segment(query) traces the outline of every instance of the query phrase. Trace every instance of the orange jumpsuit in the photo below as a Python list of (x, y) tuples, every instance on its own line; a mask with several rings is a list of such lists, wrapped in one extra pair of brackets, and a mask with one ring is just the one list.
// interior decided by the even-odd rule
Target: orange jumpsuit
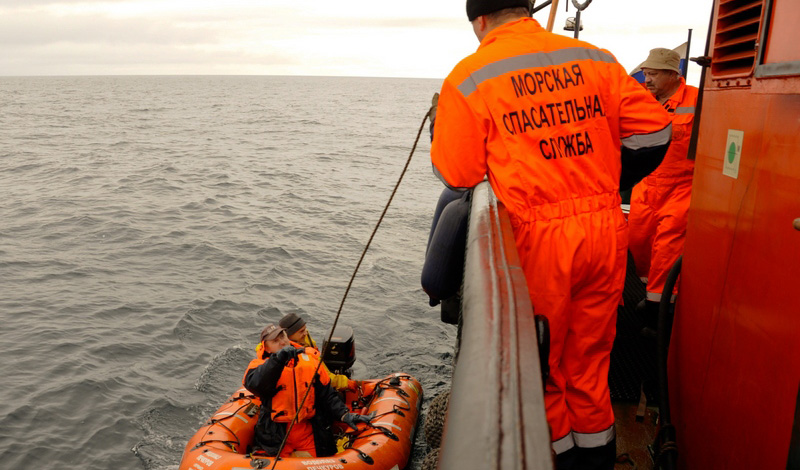
[[(687, 158), (698, 91), (696, 87), (688, 86), (682, 77), (680, 87), (663, 105), (671, 117), (673, 132), (670, 148), (661, 165), (652, 173), (635, 186), (631, 198), (631, 208), (629, 216), (630, 238), (630, 250), (634, 258), (638, 275), (647, 285), (647, 300), (657, 302), (661, 300), (667, 274), (683, 250), (691, 192), (694, 161)], [(677, 291), (677, 284), (671, 297), (673, 302)]]
[(653, 97), (623, 70), (611, 53), (581, 41), (548, 33), (532, 18), (523, 18), (497, 27), (487, 34), (477, 51), (460, 62), (444, 81), (439, 99), (431, 153), (435, 172), (450, 188), (471, 188), (487, 176), (496, 196), (508, 208), (534, 311), (548, 316), (551, 330), (550, 373), (545, 389), (545, 401), (555, 452), (560, 454), (574, 447), (597, 448), (609, 445), (616, 436), (607, 379), (618, 304), (621, 300), (627, 249), (627, 227), (620, 208), (621, 145), (633, 150), (667, 145), (671, 133), (668, 115)]

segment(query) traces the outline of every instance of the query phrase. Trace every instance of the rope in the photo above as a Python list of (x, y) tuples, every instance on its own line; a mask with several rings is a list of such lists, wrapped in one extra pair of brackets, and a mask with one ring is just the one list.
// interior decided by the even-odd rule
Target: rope
[(624, 453), (617, 456), (615, 462), (617, 464), (626, 464), (624, 463), (630, 464), (631, 468), (631, 470), (638, 470), (638, 467), (636, 463), (630, 456), (628, 453)]
[[(235, 417), (243, 409), (252, 404), (252, 400), (247, 396), (242, 396), (242, 398), (247, 398), (247, 402), (237, 408), (234, 412), (227, 416), (217, 419), (210, 419), (207, 425), (207, 427), (203, 435), (198, 443), (194, 448), (195, 449), (212, 442), (234, 443), (241, 448), (241, 443), (237, 434), (235, 433), (226, 425), (221, 421)], [(213, 439), (206, 441), (204, 439), (208, 434), (212, 427), (217, 424), (218, 424), (224, 428), (236, 438), (236, 441)], [(236, 401), (234, 400), (230, 400), (229, 402)]]
[[(327, 337), (326, 346), (330, 347), (332, 337), (342, 311), (343, 306), (353, 283), (355, 277), (378, 229), (381, 224), (410, 164), (413, 155), (416, 149), (426, 121), (433, 110), (433, 105), (426, 113), (421, 123), (415, 140), (404, 167), (392, 192), (365, 246), (362, 252), (358, 262), (349, 281), (338, 309), (332, 326)], [(285, 435), (275, 457), (271, 470), (274, 470), (275, 466), (280, 458), (280, 454), (285, 446), (288, 436), (296, 422), (298, 414), (296, 413), (288, 427)], [(308, 387), (298, 407), (301, 409), (307, 398), (312, 387)], [(312, 382), (317, 379), (319, 369), (322, 364), (322, 360), (319, 360), (317, 364)], [(324, 350), (321, 357), (324, 357)]]

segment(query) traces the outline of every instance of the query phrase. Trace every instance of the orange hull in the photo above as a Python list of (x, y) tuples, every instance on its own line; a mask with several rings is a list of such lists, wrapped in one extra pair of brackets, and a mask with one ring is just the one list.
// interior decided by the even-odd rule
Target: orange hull
[(703, 85), (704, 94), (697, 138), (697, 154), (679, 292), (669, 354), (669, 394), (678, 441), (679, 468), (693, 470), (787, 469), (800, 466), (800, 396), (797, 391), (800, 374), (800, 317), (797, 313), (800, 249), (800, 68), (799, 29), (800, 2), (793, 0), (715, 0), (707, 55), (712, 59)]
[(405, 468), (410, 456), (423, 396), (420, 383), (413, 377), (398, 372), (381, 379), (362, 382), (362, 389), (357, 392), (347, 391), (344, 401), (353, 412), (364, 414), (376, 412), (371, 426), (359, 424), (359, 431), (351, 435), (349, 448), (333, 456), (314, 458), (279, 458), (276, 464), (274, 457), (254, 456), (247, 453), (252, 442), (261, 401), (244, 388), (236, 391), (197, 432), (190, 440), (185, 448), (179, 470), (215, 470), (260, 468), (291, 469), (345, 469), (352, 470), (366, 468), (373, 470)]

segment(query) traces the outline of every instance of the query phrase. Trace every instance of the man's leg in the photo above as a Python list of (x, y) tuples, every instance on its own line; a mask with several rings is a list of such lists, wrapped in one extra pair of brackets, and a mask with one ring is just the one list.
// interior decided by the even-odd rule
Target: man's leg
[[(653, 242), (653, 252), (648, 276), (647, 295), (647, 300), (653, 302), (660, 302), (668, 273), (683, 251), (691, 194), (691, 180), (676, 183), (672, 188), (663, 205), (658, 211), (659, 221)], [(670, 295), (672, 302), (677, 291), (677, 285)]]
[(300, 456), (305, 456), (316, 457), (316, 449), (314, 439), (312, 426), (309, 421), (298, 421), (292, 428), (287, 439), (286, 444), (281, 452), (281, 457)]
[(535, 313), (544, 315), (548, 318), (550, 333), (550, 343), (549, 360), (550, 374), (545, 385), (544, 396), (547, 419), (551, 432), (552, 446), (557, 458), (557, 468), (570, 468), (563, 461), (573, 454), (568, 452), (574, 446), (564, 392), (566, 387), (565, 377), (561, 369), (561, 356), (568, 327), (566, 314), (569, 298), (571, 259), (563, 253), (571, 251), (566, 245), (571, 241), (559, 236), (562, 220), (550, 222), (537, 222), (535, 231), (532, 224), (522, 223), (515, 226), (515, 237), (520, 259), (525, 275), (531, 301)]
[(641, 182), (634, 187), (630, 213), (628, 217), (629, 235), (630, 239), (629, 248), (634, 259), (637, 273), (643, 282), (647, 282), (651, 263), (653, 244), (657, 222), (655, 210), (651, 206), (652, 202), (648, 196), (654, 193), (654, 189), (649, 188), (645, 182)]
[(623, 221), (611, 210), (581, 218), (584, 226), (593, 228), (585, 243), (575, 257), (575, 274), (572, 287), (573, 294), (569, 312), (570, 321), (562, 358), (562, 366), (566, 379), (566, 402), (569, 410), (575, 444), (578, 450), (575, 468), (584, 469), (613, 469), (616, 453), (614, 418), (608, 382), (610, 355), (615, 336), (617, 311), (624, 285), (625, 269), (627, 258), (627, 231)]

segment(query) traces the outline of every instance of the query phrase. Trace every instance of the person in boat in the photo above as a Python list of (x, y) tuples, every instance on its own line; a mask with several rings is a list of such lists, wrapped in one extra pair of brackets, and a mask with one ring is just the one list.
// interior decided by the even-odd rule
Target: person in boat
[[(299, 344), (304, 347), (310, 347), (319, 352), (317, 344), (308, 331), (305, 320), (300, 316), (294, 313), (290, 313), (282, 317), (279, 322), (279, 326), (285, 329), (290, 341)], [(358, 381), (353, 380), (343, 374), (335, 374), (331, 372), (323, 362), (322, 368), (325, 368), (334, 389), (339, 390), (352, 390), (356, 389), (358, 385)]]
[[(683, 251), (691, 194), (694, 164), (688, 153), (698, 92), (697, 88), (686, 84), (680, 70), (680, 54), (664, 47), (651, 50), (647, 59), (642, 65), (646, 87), (668, 112), (672, 122), (673, 133), (670, 148), (661, 165), (634, 187), (631, 199), (630, 213), (628, 218), (630, 230), (630, 250), (635, 262), (637, 273), (646, 284), (646, 298), (638, 308), (647, 326), (644, 331), (652, 334), (657, 322), (659, 305), (668, 273)], [(673, 303), (677, 292), (677, 284), (672, 293), (667, 293)]]
[(588, 43), (548, 32), (529, 16), (529, 0), (466, 0), (467, 16), (480, 43), (478, 50), (458, 63), (443, 83), (438, 100), (431, 153), (434, 172), (450, 189), (463, 190), (478, 185), (487, 175), (494, 193), (507, 209), (534, 311), (547, 316), (550, 326), (549, 375), (545, 383), (544, 399), (557, 468), (613, 469), (616, 455), (614, 417), (607, 383), (617, 310), (624, 286), (628, 230), (620, 205), (620, 189), (627, 189), (655, 169), (662, 160), (670, 143), (671, 127), (668, 114), (648, 92), (629, 76), (612, 54)]
[[(317, 365), (320, 361), (319, 354), (315, 349), (291, 342), (282, 327), (270, 323), (262, 330), (256, 358), (249, 364), (243, 378), (243, 385), (260, 399), (262, 404), (257, 421), (254, 439), (254, 448), (262, 450), (269, 456), (277, 455), (290, 423), (297, 418), (280, 453), (280, 457), (313, 457), (333, 455), (336, 449), (330, 426), (334, 420), (340, 420), (356, 430), (358, 423), (369, 423), (368, 417), (349, 412), (338, 393), (330, 385), (330, 379), (326, 370), (321, 366), (316, 376)], [(301, 407), (300, 403), (309, 388), (308, 396)]]

